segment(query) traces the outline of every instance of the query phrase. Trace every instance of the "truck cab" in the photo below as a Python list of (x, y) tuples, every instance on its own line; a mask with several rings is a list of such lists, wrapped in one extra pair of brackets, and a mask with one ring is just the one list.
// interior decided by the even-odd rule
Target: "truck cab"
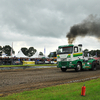
[(95, 62), (95, 59), (86, 60), (84, 59), (84, 55), (82, 51), (82, 44), (76, 45), (70, 44), (72, 45), (68, 45), (58, 46), (57, 55), (57, 68), (61, 68), (62, 71), (66, 71), (68, 69), (76, 69), (74, 70), (79, 71), (83, 69), (92, 69), (92, 63)]

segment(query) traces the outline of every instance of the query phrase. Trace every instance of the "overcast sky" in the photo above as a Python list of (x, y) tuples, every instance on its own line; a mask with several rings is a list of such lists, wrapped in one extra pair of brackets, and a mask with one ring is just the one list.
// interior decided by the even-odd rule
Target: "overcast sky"
[[(46, 50), (46, 55), (47, 55), (54, 50), (55, 52), (59, 45), (68, 45), (68, 41), (66, 37), (67, 33), (70, 31), (70, 27), (76, 24), (80, 23), (91, 14), (96, 15), (99, 17), (100, 17), (100, 0), (0, 0), (0, 45), (2, 46), (9, 45), (11, 46), (13, 41), (13, 47), (15, 51), (16, 55), (21, 48), (22, 47), (26, 47), (28, 48), (32, 46), (33, 47), (39, 52), (41, 52), (40, 51), (44, 53), (44, 46)], [(94, 37), (87, 36), (83, 38), (81, 37), (76, 38), (76, 41), (72, 44), (83, 44), (83, 49), (84, 49), (88, 48), (89, 50), (94, 49), (100, 49), (100, 41), (99, 41)]]

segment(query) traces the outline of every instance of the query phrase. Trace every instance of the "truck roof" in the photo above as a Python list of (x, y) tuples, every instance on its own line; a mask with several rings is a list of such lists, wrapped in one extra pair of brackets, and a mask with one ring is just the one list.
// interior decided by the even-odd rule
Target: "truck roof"
[(58, 46), (58, 48), (64, 47), (75, 46), (72, 44), (70, 45), (66, 45)]

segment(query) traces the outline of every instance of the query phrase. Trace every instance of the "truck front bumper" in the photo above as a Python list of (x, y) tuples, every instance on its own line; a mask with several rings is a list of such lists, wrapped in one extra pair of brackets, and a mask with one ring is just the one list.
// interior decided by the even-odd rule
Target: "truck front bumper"
[(75, 64), (71, 64), (73, 63), (69, 61), (65, 62), (64, 61), (62, 62), (57, 62), (57, 68), (75, 68), (77, 66)]

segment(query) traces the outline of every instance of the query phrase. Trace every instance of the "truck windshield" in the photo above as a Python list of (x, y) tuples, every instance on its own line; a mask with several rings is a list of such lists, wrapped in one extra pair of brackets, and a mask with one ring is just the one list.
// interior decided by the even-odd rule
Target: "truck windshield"
[(72, 53), (73, 49), (72, 45), (71, 47), (62, 47), (58, 48), (57, 54), (68, 54)]

